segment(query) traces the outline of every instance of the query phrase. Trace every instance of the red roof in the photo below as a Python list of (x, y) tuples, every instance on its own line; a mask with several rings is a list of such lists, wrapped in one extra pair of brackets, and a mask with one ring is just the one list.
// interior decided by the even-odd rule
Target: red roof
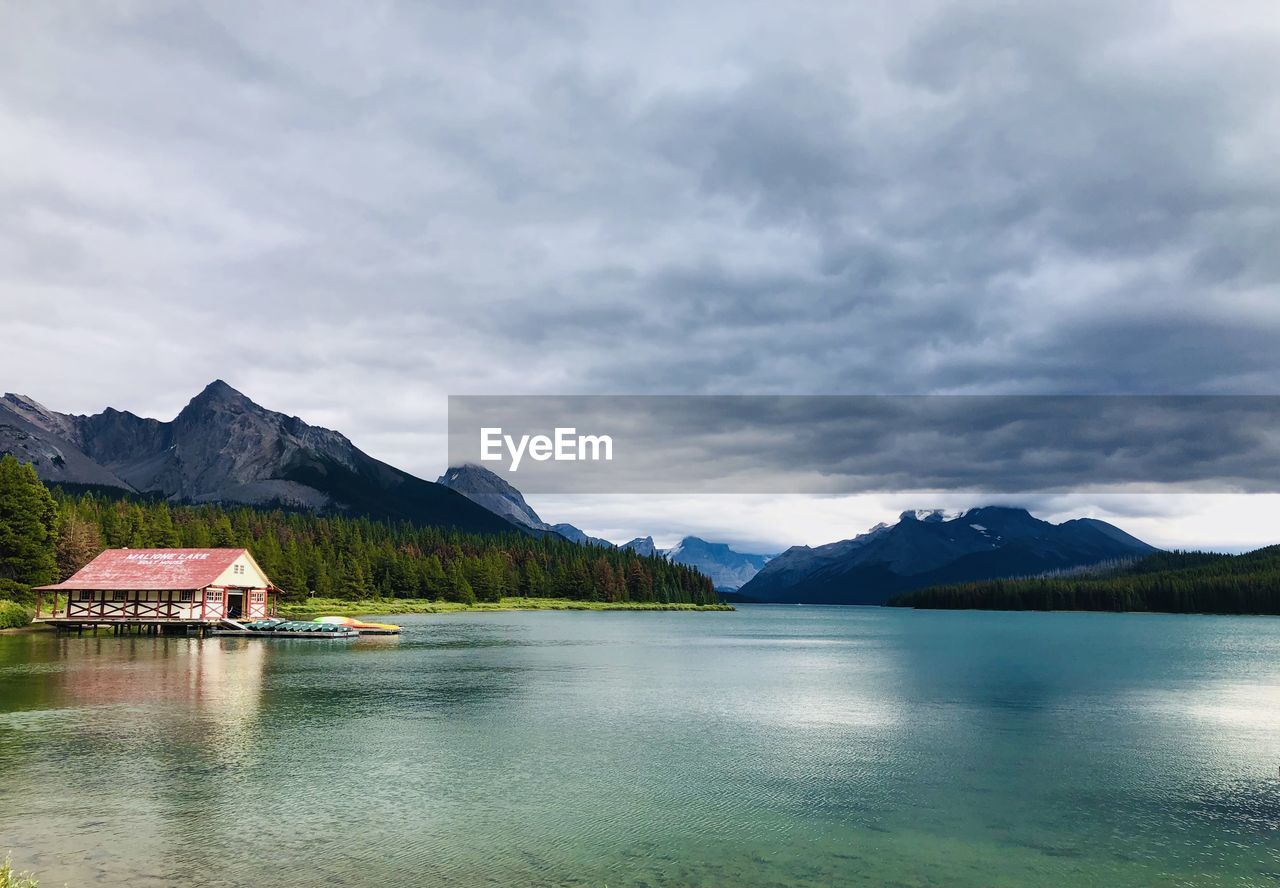
[(63, 583), (38, 588), (46, 590), (199, 590), (211, 585), (246, 550), (242, 548), (200, 549), (107, 549)]

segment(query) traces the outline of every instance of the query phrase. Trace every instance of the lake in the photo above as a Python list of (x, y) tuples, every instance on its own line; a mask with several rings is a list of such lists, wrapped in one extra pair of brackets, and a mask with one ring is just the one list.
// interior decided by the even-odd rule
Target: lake
[(897, 609), (745, 606), (735, 613), (519, 612), (406, 617), (403, 636), (354, 641), (0, 636), (0, 849), (51, 886), (127, 885), (767, 886), (1280, 885), (1280, 619), (1066, 613), (916, 612)]

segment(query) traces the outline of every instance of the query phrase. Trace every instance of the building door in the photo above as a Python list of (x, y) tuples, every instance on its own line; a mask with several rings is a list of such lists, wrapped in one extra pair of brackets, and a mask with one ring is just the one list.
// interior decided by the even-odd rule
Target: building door
[(244, 613), (244, 607), (245, 593), (242, 591), (227, 591), (227, 616), (232, 619), (240, 618)]

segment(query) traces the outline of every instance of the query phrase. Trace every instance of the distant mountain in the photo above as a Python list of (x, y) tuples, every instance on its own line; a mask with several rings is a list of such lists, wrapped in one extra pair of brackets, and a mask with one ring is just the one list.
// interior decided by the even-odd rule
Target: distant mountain
[(1149, 554), (1158, 550), (1106, 522), (1081, 518), (1055, 525), (1036, 518), (1023, 509), (993, 506), (970, 510), (952, 518), (937, 510), (904, 512), (895, 525), (880, 525), (852, 539), (816, 547), (792, 547), (767, 563), (738, 593), (750, 601), (845, 604), (882, 604), (895, 594), (934, 585), (1038, 574)]
[(574, 542), (606, 547), (614, 547), (613, 543), (606, 539), (590, 536), (573, 525), (565, 523), (550, 524), (550, 530)]
[(452, 489), (492, 512), (529, 528), (548, 529), (549, 527), (526, 502), (519, 491), (495, 473), (478, 466), (468, 464), (450, 468), (437, 479), (436, 483)]
[(649, 557), (661, 554), (651, 535), (646, 537), (636, 538), (620, 545), (619, 548), (629, 550), (645, 557)]
[[(436, 482), (447, 486), (492, 511), (528, 527), (557, 533), (574, 542), (613, 547), (610, 541), (590, 536), (571, 524), (547, 524), (528, 504), (519, 490), (490, 470), (473, 464), (450, 467)], [(711, 577), (717, 589), (733, 591), (746, 582), (763, 566), (770, 556), (737, 553), (724, 544), (708, 542), (690, 535), (669, 551), (658, 548), (650, 535), (634, 539), (617, 547), (646, 557), (663, 556), (674, 562), (694, 567)]]
[(488, 510), (530, 529), (553, 532), (577, 543), (613, 547), (612, 543), (607, 540), (589, 536), (571, 524), (549, 524), (543, 521), (532, 507), (528, 505), (520, 491), (492, 471), (472, 464), (450, 467), (436, 482), (453, 490)]
[(743, 553), (736, 552), (726, 544), (709, 542), (695, 536), (687, 536), (674, 547), (663, 551), (668, 560), (694, 567), (711, 578), (717, 590), (736, 591), (755, 576), (773, 556)]
[(218, 379), (193, 398), (173, 421), (165, 422), (111, 409), (88, 417), (57, 413), (24, 396), (9, 394), (0, 399), (0, 450), (32, 464), (43, 479), (55, 482), (100, 485), (138, 493), (159, 494), (174, 502), (216, 502), (283, 506), (449, 526), (476, 532), (509, 532), (516, 526), (445, 487), (409, 475), (360, 451), (344, 435), (262, 407)]

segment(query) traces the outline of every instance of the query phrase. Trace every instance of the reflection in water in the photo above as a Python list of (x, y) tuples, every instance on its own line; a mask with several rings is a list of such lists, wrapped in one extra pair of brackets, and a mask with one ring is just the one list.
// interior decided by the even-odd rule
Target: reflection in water
[(121, 704), (144, 706), (167, 704), (161, 710), (172, 713), (190, 706), (235, 723), (259, 709), (263, 669), (268, 649), (250, 639), (230, 638), (160, 637), (65, 637), (57, 639), (56, 659), (66, 665), (58, 672), (57, 694), (65, 702), (89, 706)]
[(994, 884), (1113, 885), (1275, 884), (1280, 802), (1280, 621), (1115, 615), (928, 613), (860, 609), (747, 607), (734, 614), (494, 614), (409, 618), (400, 638), (337, 642), (304, 640), (2, 637), (0, 645), (0, 842), (49, 884), (392, 885), (674, 885)]
[[(122, 872), (145, 875), (134, 870), (135, 861), (169, 862), (174, 849), (208, 841), (221, 822), (205, 815), (218, 804), (222, 779), (257, 756), (255, 721), (261, 708), (263, 678), (268, 649), (244, 639), (79, 636), (39, 638), (22, 663), (11, 653), (0, 661), (0, 685), (10, 717), (0, 722), (0, 735), (12, 749), (34, 763), (40, 782), (40, 794), (30, 800), (36, 820), (13, 825), (33, 846), (31, 868), (62, 865), (66, 856), (45, 850), (60, 838), (90, 837), (82, 863), (93, 877), (116, 883)], [(40, 818), (50, 819), (39, 831)]]

